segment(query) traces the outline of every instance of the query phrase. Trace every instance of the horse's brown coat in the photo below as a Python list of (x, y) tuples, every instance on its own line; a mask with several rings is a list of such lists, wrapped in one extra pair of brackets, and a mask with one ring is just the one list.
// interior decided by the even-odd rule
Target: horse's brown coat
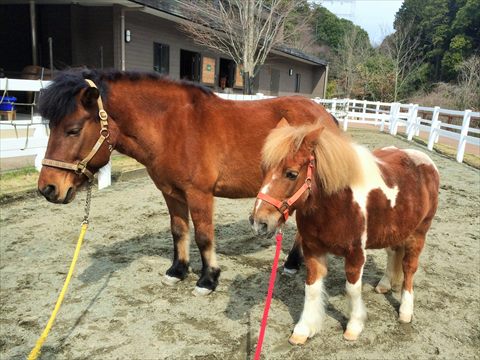
[[(171, 217), (171, 228), (174, 241), (174, 263), (167, 273), (170, 277), (184, 278), (188, 270), (189, 255), (188, 224), (190, 215), (195, 228), (195, 240), (200, 249), (203, 263), (202, 274), (197, 286), (209, 289), (216, 288), (219, 271), (215, 257), (213, 214), (213, 196), (236, 198), (255, 196), (261, 183), (260, 151), (267, 134), (284, 117), (292, 124), (318, 121), (335, 132), (339, 131), (335, 122), (323, 107), (308, 99), (299, 96), (256, 101), (230, 101), (221, 99), (210, 92), (193, 85), (162, 79), (152, 75), (116, 73), (112, 75), (100, 73), (78, 73), (78, 82), (84, 81), (84, 76), (92, 78), (103, 91), (105, 109), (109, 115), (109, 141), (118, 151), (134, 158), (144, 165), (155, 184), (163, 192)], [(50, 159), (71, 162), (77, 161), (86, 155), (98, 137), (97, 107), (88, 104), (84, 98), (85, 88), (81, 88), (76, 96), (77, 110), (53, 122), (46, 157)], [(51, 167), (43, 167), (38, 182), (39, 188), (50, 201), (62, 203), (71, 201), (77, 188), (86, 181), (71, 172)], [(91, 162), (93, 172), (108, 162), (108, 151), (105, 144)], [(61, 89), (61, 74), (47, 92), (46, 101)], [(79, 135), (69, 136), (69, 132), (81, 128)], [(55, 115), (51, 108), (43, 111)]]

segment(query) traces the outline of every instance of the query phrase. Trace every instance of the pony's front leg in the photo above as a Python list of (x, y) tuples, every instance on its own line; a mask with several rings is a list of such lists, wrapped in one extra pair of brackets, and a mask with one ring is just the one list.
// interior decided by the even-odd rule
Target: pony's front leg
[(320, 331), (324, 317), (325, 311), (324, 300), (325, 302), (324, 278), (327, 272), (326, 254), (317, 257), (305, 254), (305, 263), (307, 270), (307, 277), (305, 287), (305, 298), (304, 307), (299, 321), (296, 325), (289, 341), (293, 345), (301, 345), (305, 343), (307, 339), (313, 336)]
[(344, 333), (344, 339), (352, 341), (357, 340), (364, 327), (367, 316), (366, 308), (362, 299), (361, 290), (362, 292), (362, 277), (365, 260), (364, 250), (359, 251), (355, 251), (350, 255), (345, 258), (346, 282), (346, 291), (349, 301), (350, 315), (347, 327)]
[(214, 239), (213, 214), (213, 195), (209, 193), (205, 193), (198, 191), (190, 191), (187, 195), (190, 212), (195, 231), (195, 240), (201, 254), (202, 264), (201, 276), (197, 282), (196, 287), (193, 293), (196, 295), (206, 295), (212, 292), (217, 287), (220, 270), (217, 263)]
[(189, 234), (189, 224), (188, 207), (185, 199), (183, 202), (163, 193), (169, 211), (171, 222), (171, 231), (173, 239), (174, 250), (172, 266), (167, 271), (163, 279), (163, 282), (168, 285), (173, 285), (187, 277), (189, 269), (189, 247), (190, 243)]

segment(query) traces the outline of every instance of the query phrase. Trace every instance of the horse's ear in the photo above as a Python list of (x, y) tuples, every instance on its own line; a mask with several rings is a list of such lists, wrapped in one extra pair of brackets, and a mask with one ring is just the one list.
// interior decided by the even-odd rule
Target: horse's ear
[(277, 128), (279, 128), (289, 126), (289, 124), (287, 120), (283, 117), (282, 118), (278, 123), (276, 127)]
[(304, 143), (310, 151), (313, 151), (314, 149), (317, 145), (319, 141), (319, 138), (322, 132), (324, 131), (325, 127), (323, 126), (319, 126), (306, 135), (304, 139)]
[(94, 106), (97, 102), (97, 100), (100, 96), (99, 91), (96, 87), (88, 87), (84, 92), (82, 95), (81, 101), (85, 108), (90, 108)]

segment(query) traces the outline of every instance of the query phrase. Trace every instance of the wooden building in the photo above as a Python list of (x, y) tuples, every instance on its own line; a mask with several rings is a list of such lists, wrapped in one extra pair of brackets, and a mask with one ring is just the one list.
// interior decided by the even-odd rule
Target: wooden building
[[(60, 69), (71, 66), (85, 66), (97, 68), (113, 68), (125, 70), (157, 71), (176, 79), (186, 79), (199, 82), (217, 91), (242, 92), (243, 84), (239, 69), (232, 60), (223, 55), (198, 46), (178, 27), (182, 21), (188, 21), (188, 17), (180, 12), (178, 0), (76, 0), (0, 0), (0, 67), (6, 77), (18, 77), (25, 65), (36, 64), (49, 68), (53, 62), (54, 68)], [(324, 96), (328, 67), (325, 61), (286, 47), (278, 47), (271, 51), (255, 80), (254, 91), (270, 95), (300, 94), (306, 96)]]

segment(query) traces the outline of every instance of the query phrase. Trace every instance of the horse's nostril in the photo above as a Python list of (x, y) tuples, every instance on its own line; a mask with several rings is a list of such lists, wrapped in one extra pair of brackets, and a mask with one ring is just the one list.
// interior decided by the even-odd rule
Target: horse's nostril
[(259, 223), (259, 229), (260, 233), (266, 233), (268, 229), (268, 225), (267, 224), (262, 222), (263, 223)]
[(48, 199), (49, 199), (56, 193), (56, 189), (55, 185), (53, 185), (49, 184), (44, 188), (40, 190), (41, 193)]

